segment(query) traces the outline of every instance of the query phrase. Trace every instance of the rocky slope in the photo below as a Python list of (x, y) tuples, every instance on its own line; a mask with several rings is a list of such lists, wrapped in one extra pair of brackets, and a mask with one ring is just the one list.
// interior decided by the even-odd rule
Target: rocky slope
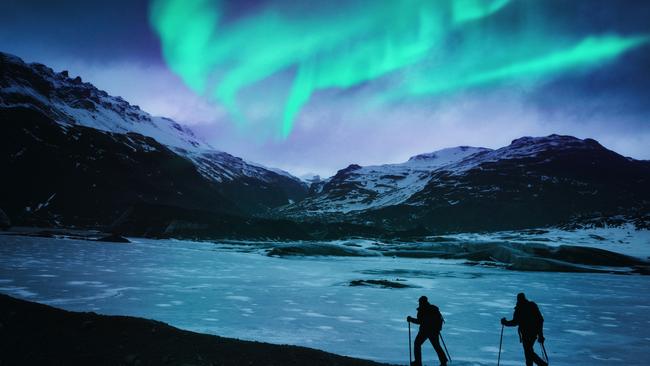
[(302, 199), (307, 190), (306, 184), (285, 172), (266, 168), (217, 150), (199, 139), (188, 129), (167, 118), (154, 117), (118, 97), (113, 97), (76, 77), (71, 79), (66, 71), (57, 73), (42, 64), (28, 64), (14, 56), (0, 53), (0, 117), (2, 124), (0, 167), (10, 173), (0, 182), (0, 190), (7, 193), (2, 195), (0, 206), (15, 223), (41, 223), (86, 225), (106, 224), (120, 216), (132, 204), (141, 202), (247, 215), (257, 215), (277, 206)]

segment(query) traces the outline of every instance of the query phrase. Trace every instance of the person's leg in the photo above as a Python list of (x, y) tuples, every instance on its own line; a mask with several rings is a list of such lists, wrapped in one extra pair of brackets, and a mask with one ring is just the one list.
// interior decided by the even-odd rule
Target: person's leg
[(532, 341), (528, 338), (522, 338), (522, 344), (524, 351), (526, 366), (533, 366), (533, 359), (532, 354), (534, 354), (533, 348), (534, 342), (534, 338)]
[(533, 361), (533, 362), (539, 366), (547, 366), (548, 364), (539, 356), (533, 351), (532, 355)]
[(536, 340), (536, 338), (533, 338), (531, 342), (531, 355), (533, 362), (539, 366), (548, 366), (548, 363), (544, 361), (541, 357), (534, 352), (534, 344)]
[(534, 352), (534, 344), (536, 340), (536, 336), (531, 338), (525, 338), (521, 340), (524, 346), (526, 361), (527, 366), (532, 366), (534, 363), (540, 366), (547, 366), (548, 364), (539, 356)]
[(421, 366), (422, 364), (421, 346), (427, 338), (426, 335), (419, 331), (415, 338), (414, 345), (414, 360), (413, 365), (417, 366)]
[(434, 334), (429, 336), (429, 339), (432, 345), (438, 356), (440, 364), (444, 366), (445, 365), (446, 365), (448, 360), (446, 355), (443, 349), (440, 344), (439, 336), (438, 332)]

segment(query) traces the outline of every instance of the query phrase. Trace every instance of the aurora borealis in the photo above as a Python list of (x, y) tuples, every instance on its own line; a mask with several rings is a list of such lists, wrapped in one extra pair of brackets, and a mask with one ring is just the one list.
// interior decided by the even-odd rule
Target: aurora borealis
[[(345, 89), (387, 78), (401, 78), (399, 86), (374, 93), (372, 104), (454, 92), (479, 85), (511, 81), (528, 82), (557, 75), (597, 67), (629, 50), (648, 44), (649, 34), (622, 36), (613, 32), (581, 35), (562, 31), (562, 23), (543, 16), (539, 1), (480, 0), (433, 0), (317, 2), (306, 13), (295, 9), (288, 0), (270, 0), (244, 16), (226, 22), (228, 2), (213, 0), (153, 0), (149, 19), (160, 38), (164, 57), (169, 67), (181, 77), (191, 89), (223, 104), (235, 122), (246, 123), (247, 115), (238, 105), (238, 96), (251, 86), (281, 72), (290, 71), (293, 79), (288, 91), (271, 91), (287, 95), (280, 122), (268, 121), (278, 125), (278, 137), (288, 137), (301, 110), (316, 92), (330, 88)], [(499, 27), (499, 15), (511, 6), (525, 21), (513, 27)]]
[(189, 0), (115, 0), (108, 2), (73, 0), (10, 0), (0, 2), (0, 51), (12, 53), (30, 62), (40, 62), (58, 71), (65, 70), (155, 115), (169, 117), (190, 127), (215, 148), (267, 166), (281, 168), (297, 175), (312, 173), (328, 176), (352, 163), (363, 165), (404, 162), (412, 155), (458, 145), (500, 147), (521, 136), (540, 136), (554, 133), (594, 138), (609, 148), (638, 159), (650, 159), (650, 1), (640, 0)]

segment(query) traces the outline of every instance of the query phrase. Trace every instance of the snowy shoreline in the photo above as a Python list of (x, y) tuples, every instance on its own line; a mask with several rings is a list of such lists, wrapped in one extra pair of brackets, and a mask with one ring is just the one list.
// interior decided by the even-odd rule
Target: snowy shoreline
[[(208, 240), (199, 242), (210, 243), (237, 250), (257, 251), (265, 255), (279, 257), (304, 256), (341, 257), (368, 257), (379, 256), (429, 259), (433, 258), (455, 260), (462, 264), (494, 267), (520, 271), (613, 273), (618, 274), (650, 274), (650, 230), (635, 230), (629, 226), (622, 227), (567, 230), (550, 228), (482, 233), (463, 233), (414, 238), (409, 241), (354, 238), (338, 240), (277, 241), (271, 240)], [(23, 227), (0, 233), (9, 236), (21, 236), (63, 239), (112, 241), (119, 239), (123, 242), (129, 242), (126, 238), (90, 230), (49, 229), (30, 227)], [(129, 240), (136, 243), (153, 239), (133, 237)], [(173, 242), (192, 242), (184, 239), (157, 239)]]

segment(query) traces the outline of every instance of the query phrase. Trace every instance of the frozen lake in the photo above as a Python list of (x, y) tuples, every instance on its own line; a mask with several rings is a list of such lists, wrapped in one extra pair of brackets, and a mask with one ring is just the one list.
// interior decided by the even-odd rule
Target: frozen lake
[[(514, 272), (503, 269), (463, 265), (460, 261), (382, 257), (268, 257), (264, 249), (237, 245), (161, 240), (134, 239), (135, 244), (114, 244), (85, 241), (11, 236), (0, 236), (0, 292), (70, 310), (137, 316), (156, 319), (184, 329), (243, 339), (301, 345), (346, 355), (405, 365), (408, 355), (406, 315), (415, 316), (418, 296), (425, 295), (441, 308), (446, 319), (443, 334), (455, 365), (496, 365), (501, 317), (511, 317), (516, 294), (522, 291), (539, 304), (544, 316), (549, 357), (553, 365), (646, 365), (650, 347), (650, 277), (629, 275)], [(523, 355), (515, 328), (506, 328), (501, 363), (505, 365), (523, 365)], [(350, 281), (370, 279), (398, 280), (414, 288), (390, 289), (349, 285)], [(425, 365), (438, 364), (432, 349), (428, 343), (423, 349)]]

